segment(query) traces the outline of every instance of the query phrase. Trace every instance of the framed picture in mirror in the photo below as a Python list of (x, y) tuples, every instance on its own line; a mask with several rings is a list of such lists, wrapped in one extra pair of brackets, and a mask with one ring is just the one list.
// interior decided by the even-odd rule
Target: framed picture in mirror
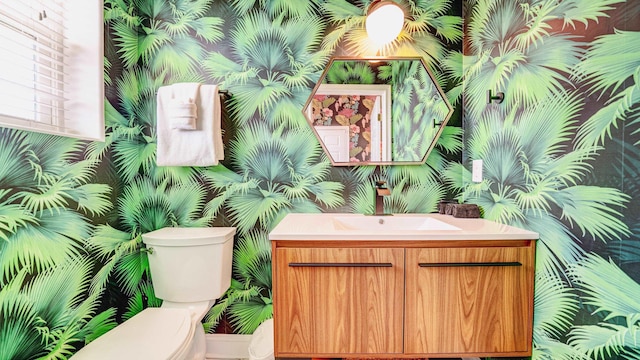
[(306, 110), (308, 119), (326, 151), (334, 163), (354, 163), (385, 162), (391, 160), (391, 86), (384, 84), (321, 84), (314, 94)]

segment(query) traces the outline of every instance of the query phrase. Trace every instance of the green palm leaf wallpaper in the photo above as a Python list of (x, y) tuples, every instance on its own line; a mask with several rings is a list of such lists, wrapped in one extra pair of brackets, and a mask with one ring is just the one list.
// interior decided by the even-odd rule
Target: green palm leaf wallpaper
[[(0, 359), (64, 359), (92, 340), (149, 306), (161, 305), (153, 293), (141, 234), (166, 226), (236, 226), (232, 286), (202, 321), (206, 330), (249, 333), (272, 314), (269, 231), (289, 212), (373, 212), (373, 182), (384, 178), (393, 190), (386, 205), (394, 212), (434, 212), (440, 199), (452, 198), (481, 205), (485, 218), (540, 232), (537, 252), (533, 359), (638, 359), (640, 355), (640, 238), (640, 149), (639, 113), (640, 105), (639, 2), (616, 0), (395, 0), (406, 9), (407, 21), (398, 39), (377, 52), (386, 55), (422, 56), (457, 110), (423, 166), (332, 167), (301, 111), (331, 55), (374, 56), (363, 26), (369, 0), (105, 0), (105, 143), (90, 142), (0, 128)], [(160, 86), (189, 81), (218, 84), (228, 91), (222, 116), (226, 160), (208, 168), (156, 166), (155, 94)], [(484, 159), (484, 180), (471, 183), (470, 164), (473, 159)], [(487, 103), (487, 91), (504, 93), (503, 103)]]
[[(479, 1), (465, 2), (465, 32), (463, 121), (465, 138), (462, 164), (455, 164), (447, 172), (451, 183), (457, 183), (461, 171), (467, 179), (471, 159), (484, 159), (484, 180), (480, 183), (463, 182), (458, 197), (482, 205), (485, 218), (516, 225), (540, 232), (537, 250), (534, 340), (534, 359), (638, 359), (640, 346), (635, 336), (640, 328), (636, 298), (640, 298), (638, 253), (630, 249), (638, 242), (637, 190), (636, 161), (626, 155), (636, 153), (638, 100), (635, 96), (640, 56), (634, 49), (640, 24), (634, 19), (640, 11), (639, 4), (621, 1)], [(504, 93), (504, 103), (487, 103), (487, 90)]]

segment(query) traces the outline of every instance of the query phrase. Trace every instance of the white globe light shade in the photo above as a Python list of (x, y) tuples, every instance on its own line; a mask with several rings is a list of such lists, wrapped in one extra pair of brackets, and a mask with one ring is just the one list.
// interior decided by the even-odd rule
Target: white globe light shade
[(390, 1), (382, 1), (382, 3), (378, 5), (374, 4), (373, 10), (368, 13), (365, 25), (366, 31), (371, 41), (380, 46), (384, 45), (396, 39), (402, 29), (404, 22), (404, 13), (398, 5)]

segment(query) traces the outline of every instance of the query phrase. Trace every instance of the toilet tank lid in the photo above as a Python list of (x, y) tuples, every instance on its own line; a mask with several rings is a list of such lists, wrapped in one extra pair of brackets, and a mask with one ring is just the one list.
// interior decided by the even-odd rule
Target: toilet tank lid
[(232, 239), (236, 231), (236, 227), (166, 227), (148, 233), (142, 234), (142, 239), (145, 244), (152, 245), (175, 246), (187, 246), (217, 244), (224, 243)]

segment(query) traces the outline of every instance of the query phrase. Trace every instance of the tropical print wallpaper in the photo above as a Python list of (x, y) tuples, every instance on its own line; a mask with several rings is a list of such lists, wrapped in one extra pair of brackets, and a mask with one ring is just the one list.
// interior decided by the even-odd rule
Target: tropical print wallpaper
[[(167, 226), (237, 226), (232, 287), (203, 320), (206, 331), (249, 333), (272, 314), (269, 231), (288, 212), (373, 212), (374, 182), (384, 178), (393, 190), (385, 206), (394, 212), (432, 213), (441, 199), (452, 198), (481, 205), (485, 218), (537, 231), (541, 234), (537, 255), (533, 359), (640, 359), (640, 238), (640, 197), (639, 104), (640, 97), (639, 2), (614, 0), (397, 0), (406, 10), (406, 24), (398, 40), (382, 49), (373, 49), (363, 30), (368, 0), (104, 0), (106, 142), (90, 142), (0, 128), (0, 359), (66, 359), (77, 349), (148, 306), (157, 306), (140, 234)], [(423, 166), (332, 167), (301, 111), (331, 55), (369, 56), (375, 54), (422, 57), (457, 110)], [(228, 91), (223, 116), (225, 159), (218, 167), (156, 167), (155, 94), (160, 86), (187, 81), (218, 84)], [(472, 184), (469, 170), (472, 159), (484, 159), (484, 182)], [(487, 90), (506, 94), (503, 103), (487, 103)]]
[[(639, 1), (465, 1), (464, 87), (464, 161), (449, 168), (446, 174), (462, 199), (481, 205), (486, 218), (523, 227), (540, 233), (536, 261), (534, 324), (534, 359), (640, 359), (639, 323), (640, 276), (638, 182), (639, 107), (640, 93), (640, 54), (635, 49), (640, 42)], [(471, 159), (484, 159), (484, 182), (467, 183)], [(487, 102), (487, 90), (504, 93), (503, 103)]]

